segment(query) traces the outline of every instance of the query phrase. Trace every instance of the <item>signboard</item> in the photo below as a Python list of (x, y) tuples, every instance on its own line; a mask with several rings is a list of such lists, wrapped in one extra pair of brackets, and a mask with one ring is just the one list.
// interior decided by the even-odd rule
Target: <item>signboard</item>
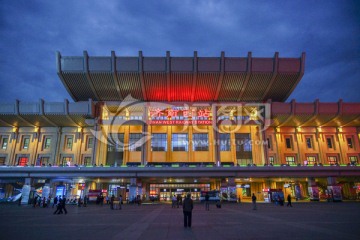
[(310, 187), (308, 187), (309, 194), (311, 202), (312, 201), (319, 201), (319, 188), (314, 186)]
[(56, 189), (56, 196), (61, 196), (61, 198), (64, 194), (65, 196), (65, 190), (66, 192), (65, 186), (57, 186)]

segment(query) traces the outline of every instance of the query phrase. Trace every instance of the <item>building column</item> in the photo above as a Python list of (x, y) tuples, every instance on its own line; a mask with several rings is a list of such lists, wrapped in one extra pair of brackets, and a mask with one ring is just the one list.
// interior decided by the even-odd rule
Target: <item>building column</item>
[(130, 202), (134, 197), (135, 200), (137, 193), (137, 187), (136, 183), (137, 179), (135, 178), (131, 178), (130, 180), (129, 193), (128, 198)]
[(142, 127), (142, 133), (144, 141), (141, 147), (141, 165), (146, 165), (147, 161), (147, 143), (151, 136), (149, 138), (148, 133), (148, 126), (145, 122)]
[(25, 182), (22, 189), (22, 195), (21, 204), (23, 205), (27, 205), (29, 202), (29, 197), (31, 189), (31, 183), (32, 179), (30, 178), (25, 178)]

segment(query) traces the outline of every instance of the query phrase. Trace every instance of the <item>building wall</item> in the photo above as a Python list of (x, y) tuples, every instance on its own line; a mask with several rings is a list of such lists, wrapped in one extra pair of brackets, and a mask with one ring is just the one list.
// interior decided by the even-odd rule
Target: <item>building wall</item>
[[(320, 128), (312, 127), (300, 128), (284, 127), (282, 128), (269, 128), (266, 132), (266, 137), (270, 142), (270, 148), (266, 147), (268, 153), (268, 157), (275, 157), (275, 164), (286, 164), (286, 156), (295, 156), (295, 164), (304, 164), (308, 156), (316, 156), (316, 164), (320, 163), (325, 165), (329, 164), (328, 157), (336, 156), (339, 164), (346, 164), (350, 163), (349, 157), (356, 157), (359, 163), (360, 154), (359, 135), (355, 127), (343, 127), (343, 128), (327, 127)], [(291, 138), (291, 148), (287, 148), (286, 143), (286, 138)], [(307, 142), (307, 138), (311, 139), (311, 146), (309, 149)], [(331, 147), (328, 146), (328, 139), (331, 139)], [(351, 144), (349, 144), (347, 139), (351, 139)]]
[[(312, 127), (296, 128), (290, 127), (270, 128), (266, 130), (264, 138), (257, 126), (244, 126), (240, 128), (223, 126), (218, 130), (222, 133), (230, 132), (231, 139), (235, 139), (235, 133), (250, 133), (252, 142), (252, 153), (253, 163), (258, 165), (269, 163), (269, 157), (274, 157), (274, 164), (286, 164), (286, 157), (295, 157), (295, 164), (304, 164), (309, 156), (316, 156), (316, 164), (329, 164), (328, 157), (336, 156), (339, 164), (350, 164), (350, 157), (356, 157), (358, 163), (360, 156), (359, 131), (354, 127), (333, 128), (329, 127), (318, 128)], [(4, 165), (19, 165), (19, 159), (25, 157), (28, 165), (37, 165), (42, 158), (48, 158), (47, 164), (58, 165), (63, 163), (64, 158), (71, 158), (71, 164), (85, 164), (85, 160), (90, 164), (106, 165), (107, 145), (103, 138), (100, 142), (95, 138), (89, 128), (63, 127), (64, 128), (50, 127), (37, 128), (27, 127), (19, 128), (4, 127), (0, 129), (0, 158), (4, 159)], [(149, 133), (167, 133), (168, 143), (166, 152), (159, 152), (151, 151), (151, 141), (146, 142), (144, 149), (146, 149), (144, 158), (141, 152), (130, 152), (128, 148), (124, 148), (124, 163), (131, 162), (145, 163), (158, 162), (216, 162), (216, 143), (212, 126), (185, 127), (181, 126), (154, 126), (148, 126)], [(189, 138), (188, 152), (177, 152), (171, 151), (171, 137), (173, 133), (187, 133)], [(192, 136), (196, 133), (208, 133), (209, 147), (208, 151), (192, 151)], [(120, 133), (124, 133), (125, 144), (129, 143), (129, 133), (141, 133), (144, 128), (140, 125), (134, 126), (122, 126), (113, 129)], [(231, 141), (231, 151), (218, 153), (221, 161), (236, 164), (235, 142)], [(51, 138), (50, 148), (45, 148), (45, 138)], [(67, 138), (72, 138), (72, 148), (67, 148)], [(286, 138), (291, 139), (291, 148), (286, 148)], [(30, 139), (28, 147), (24, 148), (24, 138)], [(101, 126), (104, 133), (109, 132), (108, 126)], [(4, 137), (8, 139), (7, 147), (3, 148)], [(307, 145), (307, 138), (311, 138), (311, 149)], [(332, 148), (328, 147), (328, 139), (332, 140)], [(266, 143), (266, 140), (270, 140), (270, 149)], [(88, 144), (91, 138), (93, 138), (92, 144)], [(351, 145), (347, 140), (351, 138)]]

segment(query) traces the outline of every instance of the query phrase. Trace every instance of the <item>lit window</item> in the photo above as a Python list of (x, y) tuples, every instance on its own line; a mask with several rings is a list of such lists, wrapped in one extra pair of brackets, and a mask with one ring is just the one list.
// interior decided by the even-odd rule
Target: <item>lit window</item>
[(66, 149), (71, 150), (72, 150), (73, 142), (73, 137), (71, 136), (66, 136), (66, 141), (65, 145)]
[(8, 143), (8, 138), (7, 137), (3, 137), (2, 140), (2, 144), (1, 145), (2, 149), (5, 149), (3, 150), (7, 149)]
[(88, 136), (87, 141), (86, 149), (92, 149), (93, 147), (93, 142), (94, 138), (93, 137), (89, 137)]
[(173, 134), (172, 137), (172, 151), (188, 151), (188, 134)]
[(18, 161), (18, 166), (25, 166), (26, 165), (28, 161), (28, 157), (20, 157)]
[(193, 151), (208, 151), (208, 145), (209, 147), (208, 138), (208, 134), (204, 133), (195, 133), (197, 134), (193, 134)]
[(356, 164), (358, 161), (358, 157), (356, 156), (349, 156), (349, 162), (352, 164)]
[(314, 165), (316, 162), (316, 156), (307, 156), (306, 159), (308, 165)]
[(49, 159), (51, 158), (47, 157), (41, 157), (40, 160), (40, 165), (48, 165), (49, 163)]
[(0, 166), (5, 165), (5, 162), (6, 158), (4, 157), (0, 157)]
[(142, 136), (142, 134), (140, 133), (132, 133), (130, 134), (129, 145), (129, 151), (141, 151), (141, 147), (143, 143), (141, 140)]
[(220, 140), (220, 151), (229, 151), (231, 150), (230, 139), (230, 134), (226, 133), (221, 133), (219, 134)]
[(286, 156), (286, 164), (291, 165), (295, 165), (295, 157), (293, 156)]
[(63, 157), (62, 160), (62, 165), (65, 166), (71, 166), (72, 161), (72, 157)]
[(269, 164), (272, 164), (273, 166), (275, 159), (273, 156), (270, 156), (269, 159)]
[(330, 156), (326, 157), (328, 158), (328, 163), (331, 165), (333, 165), (337, 164), (337, 157), (335, 156)]
[(167, 151), (167, 134), (165, 133), (155, 133), (157, 134), (152, 134), (151, 145), (151, 150), (154, 151)]
[(27, 136), (26, 135), (23, 139), (23, 149), (28, 149), (29, 148), (30, 138)]
[(84, 157), (84, 165), (86, 166), (90, 166), (91, 164), (91, 157)]
[(51, 138), (50, 137), (46, 137), (44, 141), (44, 145), (43, 149), (50, 149), (51, 143)]

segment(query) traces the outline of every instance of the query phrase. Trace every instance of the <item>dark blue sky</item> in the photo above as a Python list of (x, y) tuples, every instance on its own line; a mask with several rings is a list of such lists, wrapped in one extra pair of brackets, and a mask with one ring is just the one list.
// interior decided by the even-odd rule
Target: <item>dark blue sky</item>
[(115, 0), (103, 1), (86, 0), (72, 1), (63, 0), (41, 1), (22, 0), (24, 1), (0, 0), (0, 102), (11, 102), (17, 99), (22, 101), (37, 102), (41, 97), (47, 101), (62, 101), (66, 98), (72, 101), (57, 75), (56, 70), (55, 52), (60, 51), (63, 56), (82, 56), (83, 50), (87, 50), (90, 56), (110, 56), (111, 50), (116, 51), (117, 56), (137, 56), (140, 49), (145, 56), (164, 56), (168, 49), (172, 56), (193, 56), (193, 50), (198, 51), (198, 56), (220, 56), (220, 51), (225, 51), (226, 56), (246, 56), (248, 51), (252, 51), (254, 57), (272, 57), (277, 50), (281, 57), (299, 57), (303, 51), (307, 53), (304, 77), (288, 100), (295, 99), (299, 102), (311, 102), (318, 98), (323, 102), (335, 102), (341, 98), (347, 102), (360, 102), (360, 5), (355, 1), (258, 1), (170, 1), (119, 1)]

